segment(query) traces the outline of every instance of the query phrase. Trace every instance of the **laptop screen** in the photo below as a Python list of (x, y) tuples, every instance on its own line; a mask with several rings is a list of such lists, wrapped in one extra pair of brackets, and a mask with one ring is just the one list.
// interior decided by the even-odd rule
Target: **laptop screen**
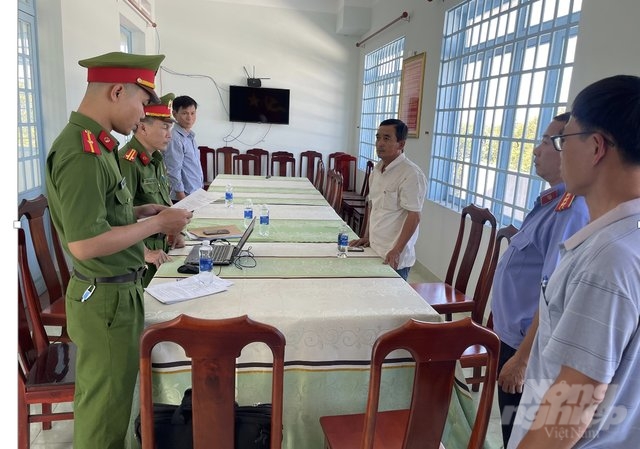
[(254, 228), (256, 219), (258, 217), (254, 217), (253, 219), (243, 234), (238, 243), (235, 249), (235, 253), (238, 254), (252, 233)]

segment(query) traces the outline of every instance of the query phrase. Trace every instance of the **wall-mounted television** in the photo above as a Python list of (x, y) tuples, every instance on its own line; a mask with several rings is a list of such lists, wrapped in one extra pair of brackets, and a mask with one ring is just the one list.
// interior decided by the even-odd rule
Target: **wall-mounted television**
[(289, 124), (290, 90), (273, 88), (237, 86), (230, 86), (229, 115), (230, 121), (237, 122), (263, 123), (278, 124)]

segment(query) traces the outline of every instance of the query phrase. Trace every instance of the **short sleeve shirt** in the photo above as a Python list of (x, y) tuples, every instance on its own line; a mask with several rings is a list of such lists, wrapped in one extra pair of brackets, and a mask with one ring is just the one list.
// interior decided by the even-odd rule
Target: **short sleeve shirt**
[[(52, 219), (63, 245), (68, 253), (68, 243), (88, 239), (109, 231), (112, 227), (132, 224), (136, 222), (133, 206), (133, 199), (126, 182), (120, 171), (117, 153), (117, 141), (95, 121), (77, 112), (72, 112), (68, 123), (53, 144), (47, 158), (45, 174), (48, 200)], [(116, 253), (87, 260), (79, 260), (71, 255), (74, 268), (85, 276), (106, 277), (124, 274), (138, 269), (144, 264), (143, 243), (139, 242)]]
[[(380, 256), (384, 258), (394, 245), (400, 233), (409, 211), (421, 213), (426, 192), (426, 177), (420, 168), (403, 154), (396, 158), (382, 171), (383, 161), (378, 162), (371, 173), (369, 183), (370, 187), (369, 198), (371, 205), (369, 228), (369, 239), (371, 248)], [(415, 247), (419, 232), (417, 228), (400, 255), (398, 269), (413, 266), (416, 260)]]
[(526, 432), (546, 390), (557, 377), (562, 366), (568, 366), (601, 383), (608, 384), (606, 393), (583, 437), (574, 447), (584, 448), (626, 449), (637, 446), (640, 436), (640, 375), (640, 278), (640, 198), (622, 204), (592, 222), (564, 243), (564, 254), (545, 291), (540, 297), (540, 322), (527, 370), (524, 393), (516, 417), (509, 448), (515, 448)]
[(565, 194), (565, 185), (561, 183), (544, 191), (537, 199), (532, 210), (526, 217), (519, 231), (511, 240), (510, 244), (500, 259), (494, 275), (491, 305), (493, 316), (494, 330), (503, 342), (513, 348), (518, 348), (527, 332), (537, 310), (542, 280), (549, 278), (558, 264), (560, 244), (588, 223), (589, 217), (588, 210), (583, 197), (575, 197)]

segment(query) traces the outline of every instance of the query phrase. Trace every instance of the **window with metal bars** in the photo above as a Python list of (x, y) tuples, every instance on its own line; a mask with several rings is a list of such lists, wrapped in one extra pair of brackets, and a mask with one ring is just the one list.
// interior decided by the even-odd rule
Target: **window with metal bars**
[(368, 160), (376, 162), (378, 158), (375, 150), (375, 136), (379, 123), (386, 119), (397, 118), (401, 75), (405, 38), (402, 37), (369, 53), (365, 56), (363, 81), (362, 106), (360, 123), (358, 168), (364, 170)]
[(502, 226), (511, 223), (519, 227), (535, 199), (547, 184), (536, 175), (532, 161), (534, 147), (553, 117), (566, 109), (581, 10), (581, 0), (467, 0), (447, 12), (445, 17), (429, 183), (429, 199), (458, 211), (470, 203), (489, 208)]
[(37, 78), (37, 53), (35, 33), (35, 8), (32, 1), (21, 0), (18, 4), (17, 51), (18, 87), (17, 135), (18, 167), (18, 199), (34, 197), (43, 191), (43, 174), (44, 154), (42, 150), (43, 144), (41, 133), (39, 90), (39, 84)]

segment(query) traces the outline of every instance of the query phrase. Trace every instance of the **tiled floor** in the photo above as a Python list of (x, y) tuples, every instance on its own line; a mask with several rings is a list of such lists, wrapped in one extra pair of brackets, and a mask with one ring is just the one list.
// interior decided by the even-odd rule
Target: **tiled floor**
[[(31, 424), (31, 449), (72, 449), (73, 421), (59, 421), (54, 423), (51, 430), (42, 431), (40, 424)], [(503, 449), (502, 440), (497, 402), (497, 396), (495, 397), (492, 412), (492, 416), (486, 440), (487, 444), (486, 449)], [(415, 267), (418, 269), (411, 270), (409, 278), (409, 282), (432, 281), (437, 279), (426, 270)], [(71, 404), (61, 404), (57, 406), (61, 409), (67, 410), (71, 408)], [(479, 398), (479, 393), (471, 393), (475, 398)]]

